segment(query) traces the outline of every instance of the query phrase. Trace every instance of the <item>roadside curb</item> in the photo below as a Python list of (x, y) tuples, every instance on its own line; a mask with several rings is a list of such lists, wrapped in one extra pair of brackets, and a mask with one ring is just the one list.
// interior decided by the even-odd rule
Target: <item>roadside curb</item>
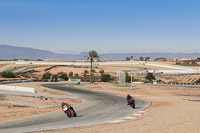
[(143, 111), (148, 108), (152, 105), (152, 102), (149, 102), (149, 104), (141, 110), (137, 112), (130, 116), (123, 118), (122, 119), (113, 121), (100, 123), (98, 124), (109, 124), (120, 123), (132, 120), (133, 119), (135, 119), (140, 116), (144, 114), (146, 111)]
[(102, 124), (108, 124), (119, 123), (131, 120), (136, 118), (140, 116), (146, 112), (144, 111), (138, 111), (138, 112), (128, 117), (122, 119), (109, 122), (99, 123)]

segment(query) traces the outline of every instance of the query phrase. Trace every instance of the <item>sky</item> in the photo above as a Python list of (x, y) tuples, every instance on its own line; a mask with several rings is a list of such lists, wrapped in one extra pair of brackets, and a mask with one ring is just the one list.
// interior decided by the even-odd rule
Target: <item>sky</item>
[(46, 50), (58, 53), (73, 54), (95, 50), (99, 53), (116, 53), (167, 52), (175, 53), (178, 52), (185, 52), (189, 53), (194, 52), (200, 52), (200, 0), (0, 0), (0, 44), (5, 44), (14, 46), (29, 47)]

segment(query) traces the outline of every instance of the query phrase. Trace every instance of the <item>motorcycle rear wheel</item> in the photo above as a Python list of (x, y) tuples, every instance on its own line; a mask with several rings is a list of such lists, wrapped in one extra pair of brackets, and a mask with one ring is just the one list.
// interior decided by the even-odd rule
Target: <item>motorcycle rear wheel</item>
[(133, 103), (131, 104), (130, 105), (134, 110), (135, 108), (135, 103)]

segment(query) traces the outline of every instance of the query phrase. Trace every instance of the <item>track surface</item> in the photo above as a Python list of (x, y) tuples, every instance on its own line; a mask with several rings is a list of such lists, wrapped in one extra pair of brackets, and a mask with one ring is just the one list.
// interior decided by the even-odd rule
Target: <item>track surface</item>
[(64, 114), (62, 110), (52, 112), (35, 116), (33, 116), (21, 119), (0, 123), (0, 133), (21, 132), (26, 132), (56, 129), (74, 127), (80, 126), (97, 124), (99, 123), (122, 119), (123, 118), (129, 116), (146, 107), (151, 104), (148, 101), (136, 99), (136, 109), (132, 109), (131, 107), (127, 105), (125, 98), (125, 97), (118, 96), (102, 93), (91, 91), (76, 88), (68, 87), (67, 85), (61, 84), (56, 84), (52, 85), (44, 85), (44, 86), (72, 94), (72, 95), (83, 99), (83, 103), (79, 104), (75, 106), (74, 107), (77, 113), (77, 117), (73, 118), (69, 118)]
[(4, 71), (5, 72), (11, 72), (16, 73), (21, 72), (26, 69), (30, 67), (31, 66), (18, 66), (20, 67), (16, 67), (10, 68)]

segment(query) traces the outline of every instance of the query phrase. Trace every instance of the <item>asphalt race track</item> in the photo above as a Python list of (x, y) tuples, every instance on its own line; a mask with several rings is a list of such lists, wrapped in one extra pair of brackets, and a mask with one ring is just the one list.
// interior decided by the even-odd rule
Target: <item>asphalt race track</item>
[(61, 109), (57, 111), (47, 113), (39, 115), (28, 117), (21, 119), (6, 122), (0, 123), (0, 133), (11, 133), (26, 132), (56, 129), (74, 127), (88, 125), (98, 124), (98, 123), (114, 121), (114, 120), (118, 120), (131, 115), (140, 110), (150, 105), (150, 102), (143, 100), (136, 99), (136, 109), (132, 109), (129, 105), (128, 107), (127, 104), (125, 97), (124, 97), (108, 94), (92, 91), (75, 88), (69, 87), (65, 84), (56, 84), (52, 85), (48, 84), (50, 85), (43, 85), (46, 87), (51, 88), (65, 92), (73, 95), (73, 96), (81, 98), (83, 101), (82, 103), (75, 106), (74, 107), (74, 108), (77, 113), (77, 117), (72, 118), (68, 118), (63, 112)]

